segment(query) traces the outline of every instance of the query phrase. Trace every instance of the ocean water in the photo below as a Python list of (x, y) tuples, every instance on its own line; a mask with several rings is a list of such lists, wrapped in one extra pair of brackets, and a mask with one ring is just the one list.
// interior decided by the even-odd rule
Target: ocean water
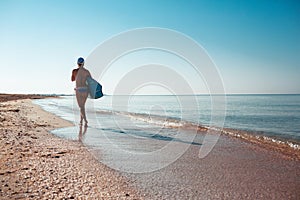
[[(164, 124), (168, 124), (176, 127), (176, 125), (180, 126), (184, 122), (189, 122), (206, 126), (219, 126), (223, 123), (214, 123), (213, 118), (224, 118), (223, 128), (228, 128), (247, 131), (254, 134), (274, 137), (285, 140), (300, 141), (300, 95), (226, 95), (225, 112), (220, 112), (217, 107), (212, 113), (213, 105), (211, 95), (185, 96), (146, 96), (140, 95), (138, 96), (105, 96), (101, 99), (95, 100), (88, 99), (86, 106), (89, 117), (89, 112), (96, 111), (97, 115), (101, 115), (101, 112), (112, 112), (149, 123)], [(54, 113), (68, 120), (78, 122), (78, 111), (75, 96), (64, 96), (60, 98), (36, 100), (35, 102), (46, 110)]]

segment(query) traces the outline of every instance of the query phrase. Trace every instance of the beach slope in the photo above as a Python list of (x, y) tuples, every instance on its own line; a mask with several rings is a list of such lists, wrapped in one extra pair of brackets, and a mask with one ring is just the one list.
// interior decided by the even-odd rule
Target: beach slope
[(41, 199), (48, 199), (52, 198), (59, 199), (67, 198), (71, 199), (86, 198), (92, 199), (107, 198), (112, 198), (141, 199), (133, 188), (128, 185), (126, 180), (115, 171), (98, 162), (80, 142), (61, 139), (49, 133), (49, 130), (60, 127), (73, 126), (73, 124), (43, 110), (38, 106), (34, 104), (30, 101), (31, 96), (5, 95), (1, 95), (0, 112), (0, 147), (1, 151), (0, 158), (0, 199), (16, 199), (20, 198)]

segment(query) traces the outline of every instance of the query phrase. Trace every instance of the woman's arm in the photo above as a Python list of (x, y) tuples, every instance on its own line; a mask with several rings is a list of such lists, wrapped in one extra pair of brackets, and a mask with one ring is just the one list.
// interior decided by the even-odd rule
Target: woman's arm
[(75, 81), (76, 79), (76, 77), (78, 69), (74, 69), (72, 72), (71, 81)]

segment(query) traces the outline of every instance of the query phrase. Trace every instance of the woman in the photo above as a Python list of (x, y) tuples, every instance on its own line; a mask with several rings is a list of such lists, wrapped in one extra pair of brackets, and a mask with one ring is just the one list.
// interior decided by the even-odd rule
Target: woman
[(76, 87), (75, 89), (77, 102), (79, 106), (80, 110), (80, 124), (81, 126), (84, 119), (85, 123), (85, 126), (89, 125), (88, 124), (88, 122), (86, 118), (85, 107), (85, 103), (87, 99), (88, 95), (88, 88), (86, 84), (86, 81), (87, 77), (91, 77), (91, 76), (90, 72), (86, 69), (84, 67), (84, 59), (80, 57), (77, 62), (78, 68), (73, 70), (71, 79), (72, 81), (76, 81)]

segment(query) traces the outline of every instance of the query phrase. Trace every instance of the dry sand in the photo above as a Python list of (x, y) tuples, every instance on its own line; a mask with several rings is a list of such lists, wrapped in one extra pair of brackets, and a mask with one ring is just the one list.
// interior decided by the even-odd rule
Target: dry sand
[(70, 141), (59, 138), (49, 133), (51, 129), (68, 126), (72, 126), (73, 124), (43, 110), (26, 98), (43, 98), (40, 96), (35, 96), (19, 95), (21, 96), (0, 95), (0, 128), (0, 147), (1, 151), (0, 158), (0, 199), (141, 199), (141, 197), (135, 189), (127, 184), (127, 180), (115, 171), (98, 162), (79, 141)]

